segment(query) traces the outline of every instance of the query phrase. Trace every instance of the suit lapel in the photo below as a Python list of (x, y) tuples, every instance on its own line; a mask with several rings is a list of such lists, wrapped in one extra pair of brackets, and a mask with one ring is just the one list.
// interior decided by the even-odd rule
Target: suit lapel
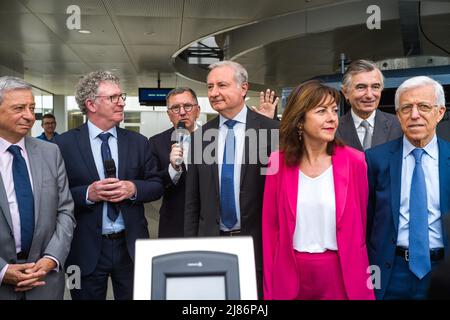
[(338, 226), (343, 214), (346, 202), (348, 186), (349, 182), (349, 162), (348, 158), (342, 150), (341, 148), (337, 147), (335, 149), (335, 153), (332, 157), (333, 172), (333, 176), (335, 189), (335, 195), (336, 217), (336, 225)]
[(285, 171), (285, 182), (286, 190), (290, 191), (285, 193), (288, 199), (289, 207), (292, 215), (293, 221), (296, 221), (297, 209), (298, 194), (299, 178), (299, 166), (294, 166), (288, 167), (283, 163), (279, 163), (278, 166), (283, 166)]
[(399, 219), (400, 202), (401, 186), (402, 163), (403, 145), (403, 141), (401, 137), (398, 141), (398, 144), (393, 144), (391, 151), (392, 154), (390, 160), (389, 159), (390, 164), (389, 168), (390, 172), (391, 200), (391, 207), (394, 225), (397, 234)]
[(91, 176), (94, 177), (94, 180), (98, 180), (100, 179), (98, 174), (93, 156), (91, 151), (91, 147), (88, 128), (86, 123), (81, 126), (78, 134), (77, 141), (79, 152)]
[(127, 178), (125, 176), (125, 171), (128, 155), (128, 148), (129, 146), (126, 139), (127, 131), (118, 127), (117, 126), (118, 148), (118, 179), (122, 180)]
[[(241, 168), (240, 179), (240, 187), (241, 191), (245, 180), (245, 176), (248, 170), (248, 166), (250, 163), (250, 156), (249, 137), (250, 135), (245, 134), (244, 143), (244, 147), (243, 156)], [(253, 112), (245, 106), (247, 109), (247, 113), (245, 131), (251, 129), (255, 131), (257, 135), (259, 127), (259, 122), (256, 118), (254, 112)], [(251, 148), (258, 151), (260, 148)], [(257, 136), (257, 143), (259, 143), (259, 140)]]
[(357, 134), (357, 132), (351, 115), (351, 111), (349, 111), (343, 116), (341, 120), (341, 124), (339, 127), (341, 135), (341, 137), (348, 145), (353, 146), (360, 150), (363, 150), (363, 146), (362, 146)]
[(34, 210), (35, 222), (35, 226), (37, 223), (39, 213), (42, 184), (43, 179), (42, 174), (43, 157), (40, 150), (32, 139), (28, 137), (25, 137), (25, 147), (27, 152), (33, 183), (33, 188), (34, 204), (35, 208)]
[(1, 174), (0, 177), (0, 210), (4, 215), (7, 222), (12, 232), (13, 228), (11, 215), (9, 207), (9, 202), (6, 193), (4, 184), (2, 178)]
[[(189, 150), (194, 150), (194, 154), (189, 156), (194, 162), (200, 155), (200, 163), (205, 163), (205, 158), (209, 158), (210, 155), (213, 159), (212, 164), (206, 164), (210, 168), (213, 179), (214, 186), (216, 191), (217, 198), (220, 204), (220, 194), (218, 168), (218, 140), (219, 120), (219, 116), (210, 121), (211, 122), (195, 131), (194, 133), (195, 137), (201, 137), (202, 141), (201, 144), (194, 142), (197, 145), (202, 145), (202, 150), (198, 151), (195, 151), (195, 146)], [(217, 134), (208, 134), (209, 129), (215, 130)], [(209, 140), (204, 138), (206, 133)], [(194, 141), (191, 134), (191, 143)], [(206, 147), (208, 151), (204, 154)], [(196, 153), (200, 152), (200, 154)], [(211, 152), (211, 154), (208, 153)]]
[(376, 145), (381, 144), (387, 141), (387, 139), (389, 131), (389, 119), (385, 116), (383, 112), (382, 112), (378, 110), (376, 112), (375, 118), (375, 122), (374, 131), (372, 139), (372, 146)]
[[(443, 221), (446, 216), (450, 214), (450, 151), (449, 144), (438, 138), (439, 158), (439, 166), (440, 200), (440, 204), (441, 220)], [(448, 232), (450, 231), (443, 227), (443, 237), (445, 245), (446, 250), (448, 255)]]

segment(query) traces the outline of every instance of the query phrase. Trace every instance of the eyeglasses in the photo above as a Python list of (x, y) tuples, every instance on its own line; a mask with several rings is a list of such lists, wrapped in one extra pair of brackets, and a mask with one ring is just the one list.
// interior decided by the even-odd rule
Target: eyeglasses
[(94, 97), (96, 98), (101, 97), (109, 98), (111, 102), (111, 103), (116, 104), (118, 103), (120, 98), (124, 101), (125, 101), (127, 96), (126, 93), (123, 93), (119, 95), (105, 96), (98, 95)]
[(197, 105), (198, 104), (190, 104), (186, 103), (188, 104), (180, 104), (174, 105), (168, 108), (170, 110), (175, 114), (177, 114), (179, 113), (181, 108), (183, 107), (186, 112), (190, 112), (193, 108), (193, 107)]
[(56, 125), (56, 122), (44, 122), (43, 125)]
[(427, 114), (431, 112), (434, 106), (435, 108), (436, 106), (437, 105), (432, 105), (425, 103), (420, 103), (418, 104), (408, 104), (404, 105), (399, 108), (399, 112), (405, 115), (410, 114), (411, 114), (412, 111), (414, 106), (416, 106), (420, 114)]

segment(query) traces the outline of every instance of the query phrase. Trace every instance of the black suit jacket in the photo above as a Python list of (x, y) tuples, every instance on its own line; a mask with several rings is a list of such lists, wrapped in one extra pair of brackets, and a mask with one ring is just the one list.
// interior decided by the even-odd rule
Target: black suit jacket
[[(372, 143), (371, 147), (373, 147), (401, 137), (403, 134), (400, 125), (396, 116), (388, 113), (376, 110), (374, 130), (372, 138)], [(350, 110), (339, 119), (339, 124), (336, 135), (340, 139), (346, 144), (360, 151), (364, 151), (359, 139)]]
[[(100, 256), (102, 237), (102, 214), (103, 202), (98, 202), (92, 205), (86, 204), (86, 192), (89, 185), (99, 179), (91, 149), (87, 124), (71, 130), (57, 137), (57, 142), (65, 162), (70, 188), (75, 204), (75, 217), (77, 223), (69, 255), (67, 259), (67, 265), (79, 265), (82, 275), (88, 275), (94, 271)], [(119, 160), (118, 179), (131, 181), (136, 185), (137, 195), (135, 200), (124, 200), (119, 205), (125, 224), (127, 248), (130, 256), (134, 261), (135, 243), (136, 239), (149, 237), (147, 226), (147, 221), (144, 215), (144, 203), (158, 199), (163, 193), (162, 183), (156, 173), (156, 165), (151, 153), (150, 143), (147, 138), (140, 134), (117, 127), (118, 143), (118, 156)]]
[[(188, 167), (186, 186), (185, 224), (185, 237), (208, 236), (220, 236), (220, 198), (217, 160), (212, 164), (199, 157), (203, 152), (208, 153), (213, 148), (217, 149), (217, 136), (212, 139), (208, 136), (209, 129), (218, 130), (219, 126), (219, 117), (216, 117), (194, 132), (191, 136), (191, 145), (189, 157), (190, 161)], [(265, 175), (261, 174), (261, 170), (268, 163), (262, 163), (258, 154), (268, 155), (277, 148), (278, 139), (274, 146), (271, 141), (271, 129), (278, 129), (280, 123), (247, 109), (246, 130), (253, 129), (257, 132), (267, 128), (269, 139), (263, 139), (258, 138), (256, 142), (246, 137), (244, 151), (245, 158), (241, 168), (240, 187), (239, 195), (241, 219), (241, 235), (249, 235), (253, 237), (257, 272), (262, 270), (262, 249), (261, 228), (263, 195), (265, 180)], [(213, 156), (217, 156), (213, 150)]]
[[(175, 130), (173, 127), (150, 138), (149, 140), (152, 147), (152, 152), (153, 156), (156, 161), (158, 169), (158, 175), (162, 181), (164, 186), (164, 193), (161, 206), (159, 213), (160, 213), (158, 233), (158, 238), (183, 237), (184, 233), (185, 186), (186, 170), (183, 171), (176, 185), (173, 183), (168, 171), (170, 160), (171, 145), (176, 142), (172, 140), (172, 135)], [(184, 164), (182, 169), (185, 169)]]

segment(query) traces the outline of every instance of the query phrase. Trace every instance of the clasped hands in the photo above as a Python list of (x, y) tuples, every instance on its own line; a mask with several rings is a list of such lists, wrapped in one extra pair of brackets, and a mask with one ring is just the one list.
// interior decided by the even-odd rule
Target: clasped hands
[(93, 202), (106, 201), (110, 202), (117, 203), (129, 198), (133, 197), (136, 193), (136, 188), (135, 184), (130, 181), (120, 180), (116, 178), (107, 178), (105, 179), (96, 181), (91, 184), (88, 188), (88, 200)]
[(48, 272), (56, 268), (57, 265), (55, 261), (47, 257), (43, 257), (36, 262), (31, 263), (17, 264), (9, 264), (6, 271), (3, 279), (3, 283), (15, 286), (15, 291), (22, 292), (30, 290), (36, 287), (45, 285), (44, 279)]

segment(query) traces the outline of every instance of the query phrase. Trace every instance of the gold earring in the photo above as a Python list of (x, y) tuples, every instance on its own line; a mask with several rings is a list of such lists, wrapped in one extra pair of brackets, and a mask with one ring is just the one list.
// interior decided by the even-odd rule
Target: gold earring
[(302, 126), (300, 123), (298, 126), (298, 137), (300, 142), (302, 139), (302, 132), (303, 134), (302, 130)]

